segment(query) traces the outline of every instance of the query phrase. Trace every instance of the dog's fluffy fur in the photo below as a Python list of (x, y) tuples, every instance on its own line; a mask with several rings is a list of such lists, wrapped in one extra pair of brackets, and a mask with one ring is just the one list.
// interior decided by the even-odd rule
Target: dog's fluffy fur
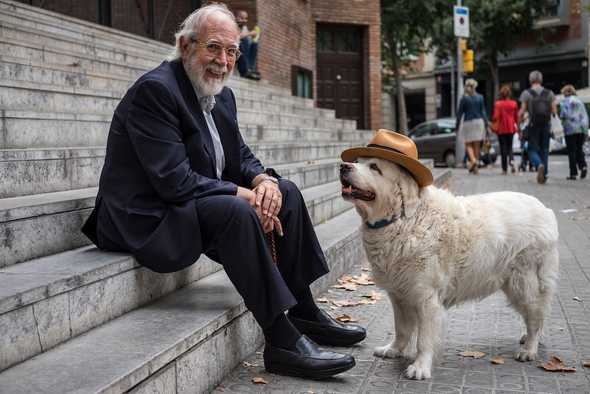
[[(409, 378), (422, 379), (431, 377), (432, 360), (440, 340), (444, 309), (469, 300), (483, 299), (501, 289), (506, 295), (511, 304), (522, 316), (526, 325), (526, 333), (521, 342), (522, 346), (515, 356), (518, 361), (535, 360), (543, 322), (549, 315), (550, 305), (558, 274), (558, 229), (554, 213), (534, 197), (516, 192), (500, 192), (460, 197), (433, 186), (420, 188), (409, 172), (394, 163), (376, 158), (360, 158), (358, 163), (344, 163), (341, 168), (341, 180), (343, 184), (343, 197), (352, 201), (363, 220), (362, 237), (367, 256), (372, 268), (375, 282), (388, 293), (394, 312), (395, 340), (385, 346), (376, 348), (375, 354), (382, 357), (409, 356), (413, 354), (412, 337), (416, 336), (417, 354), (414, 362), (405, 371)], [(366, 224), (392, 218), (397, 220), (381, 229), (371, 229)]]

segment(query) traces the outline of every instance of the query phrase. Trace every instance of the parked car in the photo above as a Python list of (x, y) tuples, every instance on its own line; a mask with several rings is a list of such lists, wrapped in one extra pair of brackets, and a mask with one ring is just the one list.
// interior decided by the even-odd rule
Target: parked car
[[(440, 118), (429, 121), (420, 124), (411, 129), (408, 135), (416, 144), (420, 158), (430, 158), (434, 160), (435, 165), (445, 165), (453, 168), (457, 162), (455, 155), (455, 143), (456, 137), (455, 122), (455, 118)], [(495, 164), (499, 150), (499, 146), (497, 136), (492, 133), (491, 138), (492, 146), (489, 153), (489, 161)]]

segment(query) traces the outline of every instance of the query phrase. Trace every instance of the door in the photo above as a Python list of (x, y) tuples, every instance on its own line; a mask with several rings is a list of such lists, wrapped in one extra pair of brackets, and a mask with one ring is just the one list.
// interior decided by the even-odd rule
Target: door
[(323, 24), (317, 24), (317, 106), (323, 108), (334, 109), (338, 118), (357, 120), (357, 128), (365, 128), (363, 76), (363, 48), (362, 41), (363, 31), (361, 27)]

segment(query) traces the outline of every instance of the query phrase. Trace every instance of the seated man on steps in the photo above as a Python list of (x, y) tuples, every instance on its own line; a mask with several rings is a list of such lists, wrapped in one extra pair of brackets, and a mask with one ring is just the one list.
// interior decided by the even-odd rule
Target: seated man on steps
[(247, 27), (248, 17), (247, 11), (239, 10), (236, 14), (236, 21), (240, 30), (240, 41), (239, 48), (243, 55), (237, 60), (237, 65), (240, 76), (250, 79), (259, 80), (261, 75), (256, 71), (256, 67), (258, 48), (258, 42), (260, 33), (260, 29), (256, 26), (251, 32)]
[[(265, 169), (244, 142), (238, 129), (235, 98), (232, 91), (224, 85), (239, 56), (239, 34), (233, 14), (224, 6), (215, 4), (202, 7), (186, 18), (176, 36), (176, 47), (169, 60), (144, 75), (129, 89), (116, 109), (111, 125), (95, 209), (82, 230), (97, 246), (106, 250), (131, 252), (140, 264), (157, 272), (173, 272), (193, 264), (202, 252), (223, 266), (228, 276), (263, 330), (266, 340), (264, 359), (266, 369), (271, 372), (314, 378), (328, 377), (352, 368), (356, 362), (351, 356), (320, 350), (312, 340), (324, 345), (351, 345), (365, 339), (365, 330), (358, 326), (341, 324), (319, 309), (314, 302), (309, 284), (329, 271), (300, 192), (292, 182), (281, 178), (271, 169)], [(277, 233), (276, 242), (277, 265), (273, 263), (265, 238), (267, 232)]]

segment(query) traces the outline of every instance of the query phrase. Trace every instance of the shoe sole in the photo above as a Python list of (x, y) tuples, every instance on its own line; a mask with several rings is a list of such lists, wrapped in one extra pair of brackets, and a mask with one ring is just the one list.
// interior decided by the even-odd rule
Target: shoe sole
[(314, 371), (300, 369), (287, 366), (278, 365), (274, 365), (271, 367), (265, 367), (266, 371), (270, 373), (282, 375), (298, 377), (317, 380), (322, 379), (326, 379), (336, 375), (344, 372), (352, 368), (357, 364), (353, 359), (352, 363), (345, 365), (333, 368), (321, 370), (312, 370)]
[(317, 334), (312, 334), (306, 333), (305, 335), (319, 345), (326, 346), (331, 346), (342, 347), (351, 346), (358, 343), (362, 341), (366, 338), (366, 334), (361, 337), (352, 339), (345, 340), (347, 339), (338, 339), (334, 336), (324, 336)]

